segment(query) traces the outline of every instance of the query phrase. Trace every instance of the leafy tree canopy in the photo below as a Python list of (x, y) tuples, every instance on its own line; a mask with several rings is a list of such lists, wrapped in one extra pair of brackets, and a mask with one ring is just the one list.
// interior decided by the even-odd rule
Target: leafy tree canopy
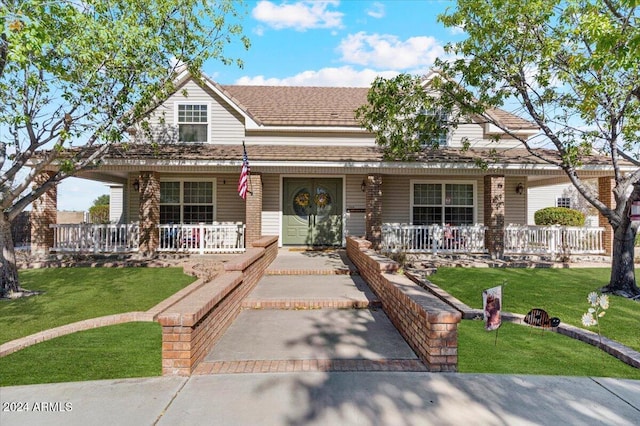
[(107, 207), (110, 203), (110, 195), (106, 194), (103, 194), (96, 198), (93, 202), (93, 206), (106, 205)]

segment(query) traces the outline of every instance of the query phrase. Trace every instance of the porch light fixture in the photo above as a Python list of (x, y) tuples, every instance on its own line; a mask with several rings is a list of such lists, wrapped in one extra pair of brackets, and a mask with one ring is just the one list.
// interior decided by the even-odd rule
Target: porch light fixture
[(138, 178), (137, 178), (133, 181), (132, 185), (135, 191), (139, 191), (140, 187), (140, 183)]
[(633, 201), (631, 207), (630, 213), (630, 217), (631, 221), (640, 221), (640, 201)]
[(364, 179), (363, 178), (361, 185), (361, 191), (364, 192), (365, 192), (366, 188), (366, 183)]
[(524, 193), (524, 185), (522, 183), (518, 183), (518, 184), (515, 189), (516, 193), (520, 195)]

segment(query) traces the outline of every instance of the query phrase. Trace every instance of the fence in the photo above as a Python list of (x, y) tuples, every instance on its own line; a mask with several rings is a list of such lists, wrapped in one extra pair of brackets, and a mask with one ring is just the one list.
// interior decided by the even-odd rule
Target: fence
[(212, 224), (199, 224), (189, 225), (185, 224), (163, 225), (159, 225), (160, 239), (159, 252), (181, 252), (205, 254), (206, 253), (223, 253), (244, 252), (245, 230), (245, 225), (239, 222), (219, 223), (215, 222)]
[(50, 227), (54, 229), (54, 245), (51, 250), (62, 252), (82, 252), (105, 253), (131, 252), (138, 250), (139, 232), (139, 226), (136, 224), (97, 224), (83, 223), (81, 224), (54, 224)]
[(553, 255), (590, 254), (604, 254), (603, 239), (604, 228), (598, 227), (539, 226), (527, 225), (510, 225), (505, 228), (505, 253), (514, 254), (542, 254)]
[(454, 226), (444, 225), (421, 225), (395, 224), (388, 223), (382, 225), (382, 252), (429, 253), (486, 253), (484, 238), (486, 227), (482, 225)]
[[(244, 251), (244, 244), (245, 224), (235, 223), (222, 223), (187, 225), (159, 225), (159, 252), (179, 252), (205, 254), (210, 253), (231, 253)], [(54, 245), (51, 250), (61, 252), (94, 253), (117, 253), (138, 251), (140, 231), (138, 224), (83, 224), (55, 224), (50, 226), (54, 229)]]

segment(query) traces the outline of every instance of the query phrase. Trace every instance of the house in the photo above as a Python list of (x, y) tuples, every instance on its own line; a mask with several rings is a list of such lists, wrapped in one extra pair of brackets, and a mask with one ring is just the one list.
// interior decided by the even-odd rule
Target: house
[[(134, 129), (133, 144), (112, 147), (98, 168), (82, 172), (79, 177), (102, 181), (123, 189), (120, 222), (96, 236), (80, 230), (61, 229), (47, 214), (56, 204), (55, 193), (45, 195), (34, 205), (35, 250), (139, 250), (142, 254), (179, 250), (201, 253), (222, 250), (240, 250), (263, 235), (277, 235), (281, 246), (344, 246), (347, 235), (365, 236), (379, 247), (412, 251), (482, 252), (498, 257), (521, 244), (508, 236), (508, 224), (527, 225), (527, 187), (564, 175), (562, 171), (539, 158), (558, 155), (553, 151), (540, 149), (533, 155), (494, 126), (473, 120), (445, 134), (441, 149), (426, 149), (410, 161), (385, 161), (373, 135), (362, 128), (354, 117), (354, 110), (366, 102), (367, 88), (326, 87), (281, 87), (221, 85), (205, 76), (198, 82), (185, 72), (178, 77), (176, 92), (152, 112), (150, 130)], [(580, 174), (599, 180), (602, 195), (610, 197), (612, 174), (601, 157), (585, 158)], [(536, 126), (503, 110), (494, 110), (495, 118), (527, 138), (539, 132)], [(238, 196), (238, 182), (245, 146), (251, 172), (246, 200)], [(593, 250), (610, 252), (610, 230), (602, 230), (597, 238), (606, 240)], [(463, 138), (471, 142), (472, 149), (461, 150)], [(488, 168), (481, 167), (477, 161), (492, 158)]]

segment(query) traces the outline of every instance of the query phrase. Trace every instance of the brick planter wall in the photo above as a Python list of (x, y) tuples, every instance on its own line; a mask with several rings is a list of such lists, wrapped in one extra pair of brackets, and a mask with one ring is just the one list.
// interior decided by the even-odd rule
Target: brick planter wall
[(256, 285), (269, 265), (277, 255), (277, 237), (263, 237), (255, 242), (245, 253), (224, 265), (225, 272), (219, 275), (213, 280), (206, 283), (161, 313), (157, 319), (162, 327), (162, 363), (163, 375), (187, 376), (191, 374), (199, 362), (203, 360), (240, 312), (242, 301)]
[(349, 237), (347, 241), (347, 255), (359, 270), (360, 274), (380, 299), (384, 310), (387, 315), (417, 355), (432, 372), (457, 372), (457, 327), (462, 318), (460, 313), (405, 276), (396, 274), (399, 264), (370, 250), (371, 243), (365, 240)]

